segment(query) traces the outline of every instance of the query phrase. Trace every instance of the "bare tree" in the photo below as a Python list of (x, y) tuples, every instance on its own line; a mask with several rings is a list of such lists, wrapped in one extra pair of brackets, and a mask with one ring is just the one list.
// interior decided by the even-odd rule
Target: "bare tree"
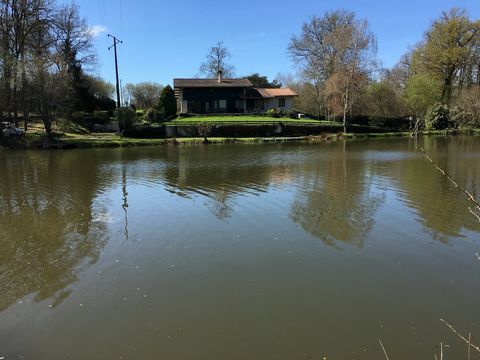
[(206, 62), (200, 66), (200, 73), (206, 76), (206, 77), (215, 78), (220, 71), (225, 78), (230, 78), (235, 76), (235, 67), (227, 62), (231, 58), (231, 54), (229, 50), (224, 44), (223, 42), (219, 42), (214, 46), (209, 49), (207, 55)]
[(138, 109), (145, 109), (157, 107), (163, 87), (161, 84), (150, 82), (141, 82), (143, 83), (133, 84), (130, 83), (125, 85), (125, 89), (127, 93), (127, 98), (130, 99), (130, 103), (135, 105)]
[(59, 73), (62, 73), (62, 78), (69, 84), (64, 95), (67, 101), (64, 100), (61, 112), (69, 119), (76, 109), (86, 110), (92, 100), (93, 96), (90, 92), (88, 80), (85, 75), (85, 69), (96, 64), (96, 58), (93, 51), (93, 37), (89, 27), (85, 18), (81, 18), (78, 6), (74, 3), (62, 5), (56, 12), (52, 20), (51, 29), (52, 36), (54, 40), (52, 52), (54, 62)]
[(31, 58), (31, 51), (34, 41), (32, 36), (39, 28), (44, 27), (48, 20), (53, 8), (51, 0), (5, 0), (0, 2), (0, 36), (2, 64), (2, 83), (2, 99), (4, 102), (4, 107), (8, 114), (9, 118), (13, 117), (14, 122), (18, 125), (18, 115), (19, 107), (22, 107), (24, 118), (24, 125), (26, 130), (30, 111), (29, 104), (30, 106), (29, 98), (31, 97), (27, 72), (27, 66)]
[(289, 46), (289, 52), (292, 58), (301, 71), (303, 77), (311, 81), (317, 92), (317, 102), (321, 105), (321, 96), (327, 105), (343, 115), (344, 130), (346, 133), (347, 121), (347, 115), (357, 99), (359, 91), (368, 79), (368, 74), (374, 63), (376, 47), (376, 41), (374, 35), (369, 31), (367, 22), (355, 19), (355, 13), (344, 10), (338, 10), (333, 12), (327, 12), (322, 18), (312, 17), (309, 22), (304, 24), (301, 35), (292, 37)]
[(368, 25), (366, 21), (359, 21), (354, 19), (346, 23), (342, 24), (333, 31), (328, 38), (327, 42), (332, 44), (336, 49), (337, 54), (334, 64), (334, 72), (327, 81), (327, 94), (339, 97), (342, 108), (344, 133), (347, 133), (347, 115), (357, 100), (362, 90), (368, 83), (369, 79), (369, 75), (375, 64), (376, 42), (374, 35), (368, 29)]
[[(326, 42), (326, 38), (332, 27), (332, 23), (338, 15), (334, 15), (328, 12), (323, 18), (313, 16), (308, 23), (304, 23), (301, 35), (292, 37), (289, 45), (288, 50), (292, 59), (299, 70), (300, 76), (303, 80), (311, 84), (315, 91), (315, 100), (317, 116), (320, 116), (322, 111), (321, 106), (326, 104), (323, 91), (326, 82), (333, 72), (333, 68), (330, 66), (335, 56), (334, 49), (327, 46)], [(325, 107), (325, 115), (329, 112)]]

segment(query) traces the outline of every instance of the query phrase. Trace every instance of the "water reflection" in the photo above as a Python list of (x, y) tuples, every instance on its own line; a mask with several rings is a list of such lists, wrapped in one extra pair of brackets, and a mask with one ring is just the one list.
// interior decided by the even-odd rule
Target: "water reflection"
[(348, 158), (348, 145), (345, 143), (329, 149), (328, 154), (312, 166), (305, 169), (303, 173), (304, 185), (298, 193), (292, 207), (291, 218), (307, 232), (323, 241), (326, 245), (338, 246), (338, 241), (345, 242), (362, 248), (365, 238), (372, 229), (375, 223), (375, 213), (384, 201), (384, 194), (372, 186), (372, 174), (368, 172), (367, 164), (363, 161)]
[(65, 289), (77, 279), (79, 271), (97, 261), (101, 251), (108, 238), (105, 222), (101, 216), (104, 212), (102, 205), (95, 203), (95, 196), (102, 182), (99, 178), (98, 163), (94, 161), (85, 161), (80, 153), (61, 154), (53, 153), (49, 154), (30, 152), (26, 154), (14, 154), (0, 158), (0, 173), (2, 177), (0, 184), (0, 285), (2, 292), (0, 299), (0, 311), (6, 309), (17, 300), (31, 294), (35, 294), (34, 301), (41, 301), (54, 296), (53, 306), (59, 305), (69, 294)]
[[(445, 242), (464, 235), (465, 231), (478, 231), (480, 226), (468, 212), (468, 202), (415, 151), (415, 144), (406, 139), (383, 141), (339, 143), (325, 145), (213, 146), (62, 152), (37, 152), (0, 154), (0, 286), (0, 311), (5, 310), (18, 300), (31, 293), (38, 302), (52, 297), (56, 306), (70, 295), (69, 286), (77, 280), (80, 272), (96, 262), (112, 234), (109, 224), (112, 217), (124, 223), (119, 231), (127, 242), (133, 233), (145, 238), (155, 218), (146, 212), (131, 218), (134, 209), (148, 205), (137, 200), (148, 201), (151, 207), (172, 200), (165, 195), (178, 194), (182, 210), (188, 217), (193, 200), (201, 199), (198, 211), (208, 210), (214, 220), (233, 221), (251, 216), (248, 212), (254, 207), (262, 217), (256, 220), (274, 229), (282, 219), (289, 219), (299, 226), (302, 235), (306, 232), (330, 246), (339, 247), (343, 243), (362, 248), (379, 220), (379, 213), (386, 202), (387, 192), (400, 200), (395, 205), (401, 207), (402, 217), (395, 220), (404, 223), (411, 217), (409, 208), (431, 238)], [(421, 140), (421, 145), (461, 183), (477, 196), (480, 188), (478, 138), (428, 138)], [(177, 224), (171, 213), (156, 214), (167, 222)], [(172, 227), (172, 238), (182, 237), (181, 231)], [(111, 209), (112, 195), (116, 196), (116, 208)], [(206, 224), (213, 230), (218, 221)], [(271, 234), (253, 234), (259, 237)], [(283, 218), (271, 216), (273, 212)]]
[[(431, 234), (432, 238), (445, 243), (454, 237), (461, 237), (464, 230), (478, 231), (480, 227), (478, 223), (469, 213), (468, 209), (470, 205), (462, 193), (458, 192), (450, 181), (439, 173), (416, 149), (422, 147), (433, 157), (440, 167), (447, 170), (456, 180), (474, 194), (478, 194), (480, 187), (480, 174), (478, 165), (480, 160), (478, 151), (479, 139), (474, 137), (429, 137), (420, 139), (417, 145), (411, 140), (407, 149), (410, 153), (408, 158), (401, 161), (391, 161), (386, 164), (376, 164), (375, 170), (378, 174), (388, 178), (390, 184), (394, 185), (400, 197), (408, 207), (414, 209), (425, 231)], [(388, 151), (386, 143), (383, 150)]]
[(188, 148), (175, 148), (167, 150), (165, 158), (167, 165), (164, 175), (166, 184), (170, 191), (182, 197), (188, 197), (198, 195), (204, 196), (209, 199), (208, 207), (212, 214), (222, 221), (229, 218), (234, 210), (235, 204), (235, 197), (247, 194), (259, 194), (267, 191), (270, 185), (272, 173), (276, 171), (276, 164), (270, 163), (261, 157), (257, 157), (250, 152), (239, 152), (239, 147), (200, 147), (196, 149)]

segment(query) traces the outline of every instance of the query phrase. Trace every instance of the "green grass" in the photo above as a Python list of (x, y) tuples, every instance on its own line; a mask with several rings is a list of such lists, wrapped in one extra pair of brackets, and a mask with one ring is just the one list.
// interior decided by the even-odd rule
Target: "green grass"
[[(196, 137), (152, 139), (142, 139), (122, 137), (114, 133), (98, 133), (84, 134), (64, 133), (60, 138), (60, 143), (64, 149), (79, 148), (104, 148), (121, 147), (154, 146), (189, 145), (203, 144), (204, 140), (203, 138)], [(225, 137), (207, 137), (210, 144), (230, 144), (228, 143), (247, 144), (277, 143), (292, 142), (300, 142), (313, 143), (329, 141), (333, 141), (344, 138), (349, 139), (384, 138), (391, 137), (407, 137), (411, 136), (411, 132), (389, 132), (355, 133), (355, 131), (343, 136), (338, 133), (326, 132), (322, 135), (314, 136), (282, 137), (253, 137), (247, 138)], [(45, 134), (38, 129), (27, 133), (26, 139), (28, 148), (43, 148), (43, 141), (46, 139)], [(445, 136), (449, 134), (459, 134), (480, 136), (480, 129), (474, 129), (470, 130), (461, 130), (453, 132), (439, 131), (424, 131), (420, 135), (429, 136)]]
[(322, 121), (307, 119), (276, 118), (261, 116), (205, 116), (203, 117), (181, 118), (165, 123), (168, 126), (193, 126), (202, 123), (210, 123), (213, 125), (269, 125), (283, 123), (281, 124), (298, 125), (339, 125), (339, 123), (327, 121)]

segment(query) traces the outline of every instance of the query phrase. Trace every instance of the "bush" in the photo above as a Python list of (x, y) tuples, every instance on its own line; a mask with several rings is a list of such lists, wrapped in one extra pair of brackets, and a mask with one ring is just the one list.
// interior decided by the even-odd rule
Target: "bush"
[(450, 120), (453, 126), (457, 128), (471, 129), (474, 128), (480, 128), (480, 114), (474, 114), (470, 112), (459, 107), (454, 107), (450, 113)]
[(197, 125), (197, 129), (199, 134), (199, 136), (204, 137), (204, 141), (206, 142), (207, 140), (207, 138), (210, 134), (212, 129), (212, 125), (209, 123), (208, 122), (204, 122)]
[(162, 118), (166, 119), (170, 119), (175, 117), (177, 113), (177, 102), (174, 91), (170, 85), (167, 85), (162, 91), (158, 105), (158, 109)]
[(133, 127), (136, 117), (135, 111), (129, 107), (122, 107), (117, 110), (118, 114), (118, 118), (119, 126), (120, 130), (123, 131), (130, 129)]
[(294, 110), (290, 110), (289, 112), (288, 110), (288, 114), (287, 112), (289, 118), (294, 119), (298, 119), (298, 112)]
[(443, 130), (448, 128), (450, 124), (450, 112), (448, 106), (440, 103), (436, 103), (430, 107), (427, 112), (425, 116), (425, 124), (426, 130)]
[(160, 111), (154, 108), (150, 108), (149, 110), (148, 108), (145, 114), (148, 121), (152, 123), (158, 123), (162, 121), (162, 117)]
[(280, 111), (275, 108), (267, 110), (266, 115), (269, 117), (276, 118), (280, 118), (282, 116), (282, 112)]

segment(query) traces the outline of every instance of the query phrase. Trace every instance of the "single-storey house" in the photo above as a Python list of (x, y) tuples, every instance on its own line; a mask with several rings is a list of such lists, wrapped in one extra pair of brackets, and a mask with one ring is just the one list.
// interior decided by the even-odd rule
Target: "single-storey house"
[(227, 113), (257, 113), (266, 111), (275, 108), (279, 110), (288, 111), (293, 109), (293, 101), (294, 97), (298, 96), (294, 91), (288, 88), (254, 88), (251, 82), (247, 78), (229, 79), (223, 79), (220, 73), (216, 79), (202, 79), (198, 78), (188, 79), (174, 79), (174, 89), (178, 104), (178, 109), (181, 114), (204, 114)]

